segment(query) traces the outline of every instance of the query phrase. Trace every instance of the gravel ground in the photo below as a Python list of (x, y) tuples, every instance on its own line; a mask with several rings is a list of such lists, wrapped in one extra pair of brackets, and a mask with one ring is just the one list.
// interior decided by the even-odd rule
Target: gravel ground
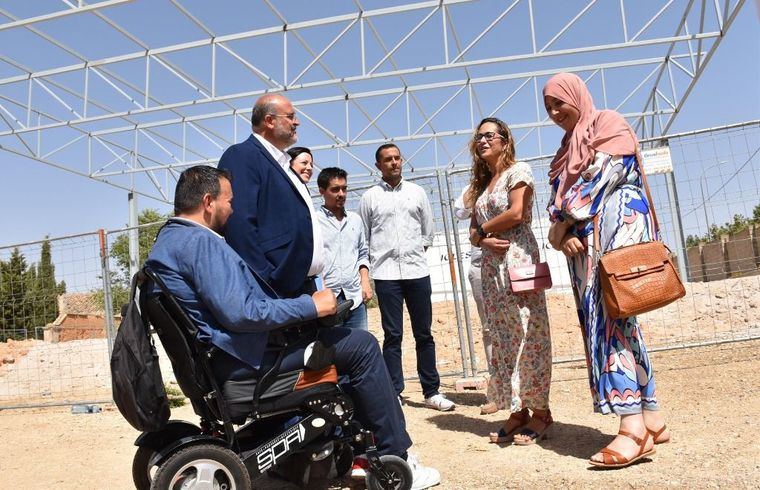
[[(444, 391), (459, 404), (455, 412), (440, 413), (424, 408), (418, 387), (409, 383), (409, 400), (404, 410), (415, 447), (423, 463), (439, 468), (443, 479), (440, 489), (519, 488), (578, 488), (620, 486), (635, 488), (756, 488), (760, 477), (759, 445), (752, 429), (760, 412), (760, 340), (658, 353), (653, 355), (660, 399), (674, 437), (670, 444), (659, 446), (651, 460), (615, 472), (593, 471), (584, 463), (591, 454), (610, 441), (617, 427), (617, 418), (592, 414), (584, 364), (570, 363), (555, 366), (551, 398), (556, 422), (550, 437), (535, 447), (499, 446), (485, 443), (488, 432), (496, 428), (506, 415), (480, 416), (477, 406), (484, 401), (483, 393), (453, 393), (454, 378), (445, 379)], [(130, 467), (136, 433), (111, 406), (103, 406), (103, 413), (71, 415), (69, 407), (32, 410), (7, 410), (0, 412), (0, 430), (6, 450), (0, 461), (0, 488), (131, 489)], [(186, 407), (175, 410), (174, 418), (194, 419), (191, 410)], [(283, 488), (279, 483), (259, 481), (261, 488)], [(324, 487), (347, 488), (342, 482), (326, 482)]]

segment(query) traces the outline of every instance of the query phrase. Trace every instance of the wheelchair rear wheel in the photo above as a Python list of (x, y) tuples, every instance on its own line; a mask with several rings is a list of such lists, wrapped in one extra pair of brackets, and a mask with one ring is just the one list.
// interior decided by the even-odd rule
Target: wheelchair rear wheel
[(384, 480), (378, 475), (371, 471), (367, 471), (366, 482), (366, 486), (368, 490), (407, 490), (411, 489), (413, 482), (413, 477), (412, 470), (408, 463), (402, 458), (394, 455), (384, 455), (379, 457), (383, 467), (388, 474), (388, 478)]
[(133, 459), (132, 468), (132, 472), (133, 482), (137, 490), (150, 490), (151, 484), (153, 477), (153, 467), (149, 466), (149, 462), (155, 453), (155, 449), (145, 446), (139, 446)]
[(230, 450), (214, 444), (199, 444), (181, 450), (169, 457), (156, 473), (151, 488), (155, 490), (186, 490), (211, 488), (222, 490), (250, 490), (252, 486), (250, 475), (240, 458)]

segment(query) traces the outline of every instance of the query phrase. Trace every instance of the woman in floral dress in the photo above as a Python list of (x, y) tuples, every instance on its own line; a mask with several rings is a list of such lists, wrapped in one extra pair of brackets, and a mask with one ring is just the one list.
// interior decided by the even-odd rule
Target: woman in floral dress
[(598, 215), (601, 252), (651, 240), (655, 235), (648, 201), (643, 190), (637, 155), (638, 142), (632, 129), (621, 115), (613, 111), (597, 111), (585, 83), (574, 74), (562, 73), (550, 78), (543, 90), (546, 109), (551, 119), (565, 131), (560, 148), (552, 162), (549, 177), (553, 192), (548, 207), (552, 224), (549, 231), (549, 242), (558, 250), (562, 250), (567, 257), (586, 350), (590, 385), (595, 411), (605, 414), (613, 413), (620, 416), (620, 429), (617, 437), (606, 447), (592, 457), (590, 463), (597, 466), (622, 467), (654, 453), (654, 445), (669, 441), (670, 435), (661, 416), (655, 392), (654, 373), (636, 317), (614, 320), (606, 314), (598, 274), (598, 257), (593, 248), (594, 217)]
[(520, 445), (530, 444), (543, 435), (552, 423), (549, 407), (549, 394), (551, 375), (551, 342), (545, 295), (543, 291), (515, 294), (511, 292), (508, 271), (510, 267), (529, 265), (540, 262), (539, 247), (530, 227), (534, 182), (529, 164), (515, 161), (514, 140), (506, 124), (497, 118), (485, 118), (479, 125), (470, 146), (473, 168), (468, 199), (474, 211), (471, 223), (471, 243), (483, 249), (481, 269), (485, 320), (492, 336), (492, 379), (489, 385), (488, 399), (496, 403), (499, 409), (507, 409), (512, 413), (497, 432), (490, 434), (490, 440), (495, 443), (510, 442)]

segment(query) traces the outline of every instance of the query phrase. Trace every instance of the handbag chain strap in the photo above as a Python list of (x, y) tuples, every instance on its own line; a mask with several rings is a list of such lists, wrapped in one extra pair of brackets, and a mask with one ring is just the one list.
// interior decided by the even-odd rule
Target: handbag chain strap
[[(651, 212), (654, 224), (655, 236), (659, 236), (660, 232), (659, 221), (658, 221), (653, 200), (651, 194), (643, 164), (643, 160), (640, 153), (639, 147), (637, 145), (635, 154), (638, 166), (639, 172), (641, 176), (644, 190), (648, 201), (649, 209)], [(599, 222), (599, 211), (594, 217), (593, 236), (594, 247), (597, 253), (601, 253)]]

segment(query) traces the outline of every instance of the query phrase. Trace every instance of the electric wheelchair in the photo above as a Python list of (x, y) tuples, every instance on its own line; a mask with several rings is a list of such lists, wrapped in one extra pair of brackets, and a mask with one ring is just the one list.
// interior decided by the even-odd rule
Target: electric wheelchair
[[(373, 434), (353, 418), (353, 402), (340, 388), (335, 365), (318, 370), (305, 368), (280, 374), (279, 369), (285, 349), (289, 344), (283, 335), (266, 347), (277, 355), (275, 365), (258, 379), (218, 383), (212, 367), (218, 350), (197, 340), (198, 328), (186, 314), (158, 276), (147, 266), (137, 274), (144, 319), (150, 322), (169, 358), (178, 384), (200, 419), (200, 425), (172, 419), (159, 431), (142, 433), (134, 443), (138, 448), (133, 460), (132, 475), (137, 489), (205, 489), (246, 490), (252, 488), (252, 480), (266, 472), (302, 486), (313, 480), (315, 468), (324, 468), (327, 461), (333, 476), (344, 476), (352, 466), (354, 447), (366, 453), (369, 464), (366, 480), (369, 489), (409, 490), (412, 484), (412, 471), (405, 460), (397, 456), (377, 454)], [(332, 324), (339, 323), (352, 304), (347, 301), (332, 318)], [(310, 328), (330, 328), (314, 324)]]

